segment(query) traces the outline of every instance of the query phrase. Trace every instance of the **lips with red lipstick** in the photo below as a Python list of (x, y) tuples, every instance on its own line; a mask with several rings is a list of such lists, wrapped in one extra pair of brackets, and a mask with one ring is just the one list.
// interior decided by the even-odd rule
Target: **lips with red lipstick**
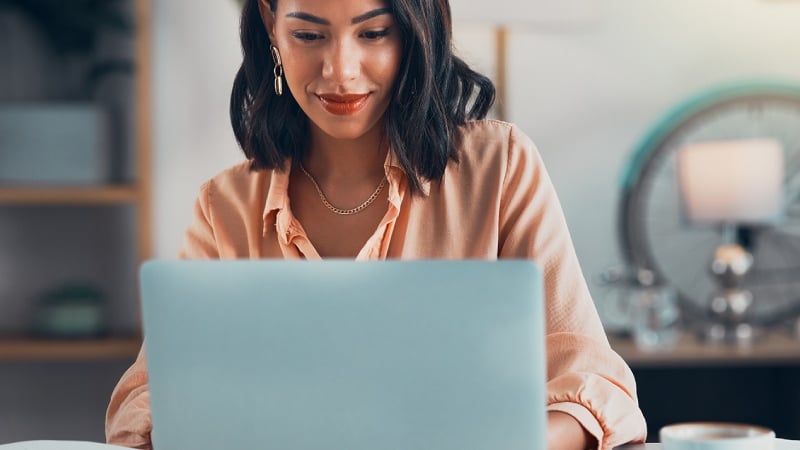
[(332, 114), (339, 115), (351, 115), (360, 111), (366, 105), (369, 94), (318, 94), (317, 96), (325, 109)]

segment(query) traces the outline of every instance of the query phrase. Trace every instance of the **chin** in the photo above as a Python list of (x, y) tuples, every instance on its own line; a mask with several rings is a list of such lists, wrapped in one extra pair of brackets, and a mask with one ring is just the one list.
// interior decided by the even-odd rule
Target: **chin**
[(361, 137), (373, 130), (376, 124), (352, 123), (333, 121), (327, 121), (323, 122), (315, 122), (316, 125), (322, 132), (335, 139), (344, 140), (353, 140)]

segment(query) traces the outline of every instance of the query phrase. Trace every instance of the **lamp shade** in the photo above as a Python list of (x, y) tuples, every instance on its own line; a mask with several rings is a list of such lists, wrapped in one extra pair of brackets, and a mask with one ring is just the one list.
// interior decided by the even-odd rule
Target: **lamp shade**
[(783, 211), (783, 191), (782, 186), (784, 166), (782, 145), (777, 141), (772, 139), (755, 139), (751, 140), (719, 141), (692, 143), (680, 149), (677, 156), (677, 172), (684, 216), (690, 223), (735, 223), (758, 224), (777, 222)]

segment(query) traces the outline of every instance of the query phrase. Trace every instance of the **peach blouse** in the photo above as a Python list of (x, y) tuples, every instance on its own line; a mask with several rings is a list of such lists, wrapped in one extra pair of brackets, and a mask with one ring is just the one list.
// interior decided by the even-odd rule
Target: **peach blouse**
[[(536, 261), (544, 274), (546, 298), (547, 394), (548, 410), (565, 412), (578, 420), (598, 441), (602, 450), (629, 442), (644, 442), (647, 426), (638, 405), (633, 375), (626, 363), (610, 347), (584, 280), (554, 188), (533, 142), (514, 125), (494, 120), (483, 120), (464, 124), (458, 163), (450, 162), (441, 180), (423, 183), (424, 195), (410, 195), (405, 174), (389, 152), (385, 165), (388, 187), (388, 211), (358, 254), (356, 259), (467, 259), (528, 258)], [(181, 258), (320, 258), (291, 209), (288, 194), (289, 172), (276, 170), (252, 172), (244, 162), (217, 175), (202, 186), (194, 210), (194, 221), (187, 230)], [(145, 349), (122, 377), (112, 395), (106, 418), (106, 432), (108, 443), (149, 449), (151, 427)]]

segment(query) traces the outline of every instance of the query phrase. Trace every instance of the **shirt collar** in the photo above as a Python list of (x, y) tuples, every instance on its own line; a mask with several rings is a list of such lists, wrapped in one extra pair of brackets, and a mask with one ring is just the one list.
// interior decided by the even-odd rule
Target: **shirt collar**
[(291, 159), (287, 159), (282, 168), (277, 168), (271, 169), (271, 177), (269, 177), (269, 186), (263, 213), (265, 219), (272, 211), (284, 209), (288, 206), (288, 192), (289, 178), (292, 164)]
[[(387, 178), (390, 182), (395, 181), (392, 183), (395, 187), (400, 185), (400, 180), (407, 180), (407, 175), (402, 167), (401, 167), (393, 149), (390, 147), (386, 157), (384, 165)], [(429, 195), (431, 181), (424, 178), (420, 178), (422, 192), (425, 196)]]

